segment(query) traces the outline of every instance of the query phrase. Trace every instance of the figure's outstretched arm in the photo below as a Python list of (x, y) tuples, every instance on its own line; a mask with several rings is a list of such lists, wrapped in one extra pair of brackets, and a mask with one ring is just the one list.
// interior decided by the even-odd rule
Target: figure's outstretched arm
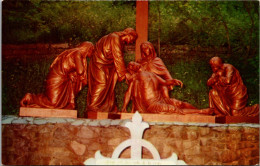
[(133, 86), (133, 82), (130, 82), (130, 84), (126, 92), (124, 97), (124, 101), (122, 109), (121, 113), (122, 112), (127, 112), (126, 108), (131, 98), (131, 94)]
[(183, 83), (179, 80), (175, 79), (165, 80), (163, 79), (159, 76), (155, 75), (160, 84), (168, 86), (173, 85), (178, 85), (182, 87), (183, 87)]

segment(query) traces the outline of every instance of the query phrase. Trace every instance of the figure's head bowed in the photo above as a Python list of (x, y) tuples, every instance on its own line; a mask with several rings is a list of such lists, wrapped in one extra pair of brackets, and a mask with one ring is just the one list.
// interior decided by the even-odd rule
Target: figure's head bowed
[(91, 57), (92, 53), (93, 53), (94, 47), (93, 43), (88, 41), (84, 41), (86, 42), (82, 42), (78, 47), (81, 49), (82, 49), (84, 55), (86, 55), (86, 57)]
[(209, 61), (211, 67), (214, 73), (215, 72), (219, 70), (217, 69), (220, 69), (223, 63), (221, 58), (219, 57), (214, 57), (210, 59), (210, 63)]

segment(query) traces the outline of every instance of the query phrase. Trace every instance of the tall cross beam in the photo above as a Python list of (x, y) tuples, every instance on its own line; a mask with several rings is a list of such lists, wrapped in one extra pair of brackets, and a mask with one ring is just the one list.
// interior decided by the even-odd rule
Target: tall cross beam
[(141, 58), (140, 47), (141, 43), (147, 41), (148, 39), (148, 0), (146, 1), (136, 1), (136, 31), (138, 35), (138, 37), (136, 41), (135, 54), (135, 61), (139, 60)]

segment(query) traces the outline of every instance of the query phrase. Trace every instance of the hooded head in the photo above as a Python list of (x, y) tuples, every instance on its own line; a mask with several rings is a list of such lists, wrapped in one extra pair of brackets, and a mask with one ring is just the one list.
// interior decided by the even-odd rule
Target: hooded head
[(77, 47), (81, 49), (82, 53), (83, 56), (86, 57), (91, 57), (92, 55), (93, 49), (94, 51), (94, 45), (90, 42), (86, 41), (82, 43)]
[(144, 42), (140, 45), (141, 55), (142, 60), (148, 60), (153, 59), (157, 56), (154, 48), (153, 44), (147, 41), (145, 42)]

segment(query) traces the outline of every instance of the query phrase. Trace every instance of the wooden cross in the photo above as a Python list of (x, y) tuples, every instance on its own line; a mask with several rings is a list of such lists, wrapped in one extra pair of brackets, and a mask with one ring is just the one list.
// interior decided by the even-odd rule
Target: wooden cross
[(136, 41), (135, 54), (135, 61), (139, 60), (141, 58), (140, 47), (141, 43), (147, 41), (148, 41), (148, 1), (136, 1), (136, 31), (138, 35), (138, 37)]

